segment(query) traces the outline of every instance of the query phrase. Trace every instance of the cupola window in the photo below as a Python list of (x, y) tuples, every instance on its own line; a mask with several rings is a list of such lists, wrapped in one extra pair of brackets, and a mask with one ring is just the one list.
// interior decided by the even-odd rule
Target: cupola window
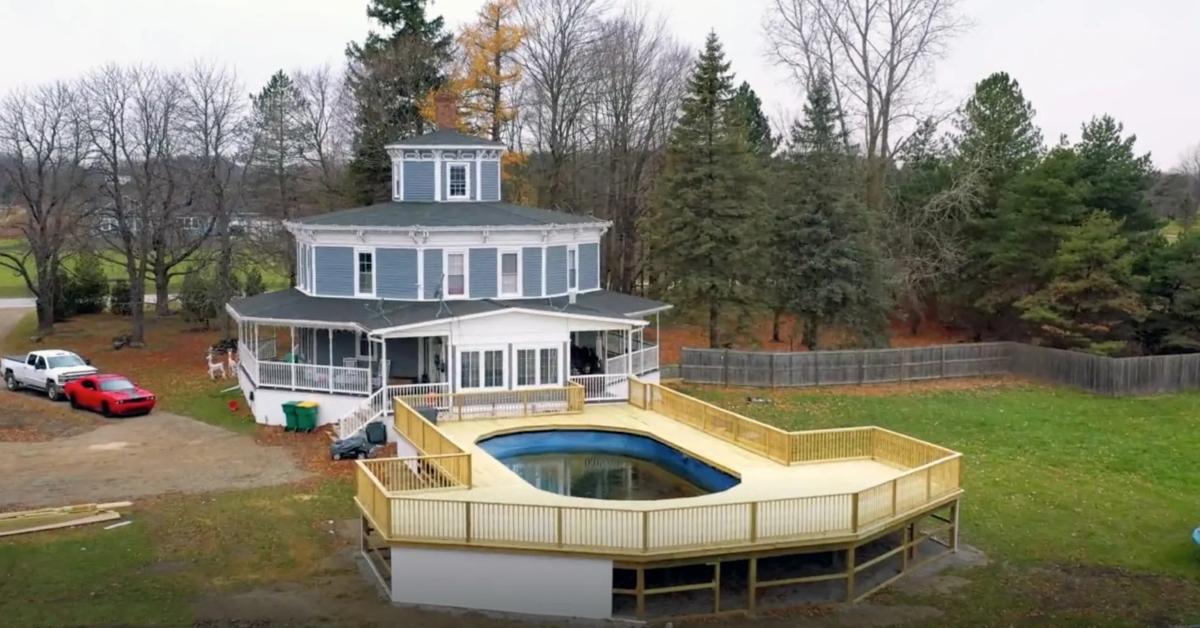
[(449, 176), (448, 197), (451, 199), (464, 199), (468, 198), (469, 181), (468, 180), (468, 164), (449, 164), (448, 169)]

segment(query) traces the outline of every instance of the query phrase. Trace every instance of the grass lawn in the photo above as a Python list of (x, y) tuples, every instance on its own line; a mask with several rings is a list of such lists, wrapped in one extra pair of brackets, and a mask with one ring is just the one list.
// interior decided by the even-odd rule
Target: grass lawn
[[(0, 268), (0, 298), (17, 298), (31, 296), (22, 278), (17, 274), (6, 268)], [(267, 290), (275, 290), (287, 287), (287, 279), (276, 269), (266, 266), (260, 266), (259, 271), (262, 275)], [(128, 277), (124, 267), (106, 259), (101, 259), (100, 262), (106, 276), (111, 281)], [(0, 241), (0, 250), (7, 251), (22, 251), (26, 245), (22, 240), (5, 239)], [(171, 290), (176, 291), (182, 285), (183, 277), (179, 276), (173, 278), (171, 282)], [(146, 282), (147, 294), (154, 294), (154, 285), (152, 279)], [(69, 256), (65, 262), (68, 268), (73, 268), (74, 261)], [(244, 272), (247, 268), (242, 267), (237, 270)]]
[[(932, 596), (920, 601), (947, 609), (954, 625), (1026, 624), (1035, 619), (1045, 625), (1144, 625), (1165, 620), (1200, 622), (1200, 554), (1190, 540), (1191, 530), (1200, 524), (1200, 465), (1196, 465), (1200, 444), (1200, 393), (1119, 400), (1029, 384), (1015, 383), (1003, 385), (933, 386), (934, 390), (895, 387), (781, 392), (684, 388), (692, 394), (788, 430), (877, 424), (953, 448), (965, 455), (962, 540), (981, 549), (993, 561), (988, 567), (964, 572), (972, 581), (952, 606)], [(746, 403), (749, 395), (772, 397), (774, 404)]]

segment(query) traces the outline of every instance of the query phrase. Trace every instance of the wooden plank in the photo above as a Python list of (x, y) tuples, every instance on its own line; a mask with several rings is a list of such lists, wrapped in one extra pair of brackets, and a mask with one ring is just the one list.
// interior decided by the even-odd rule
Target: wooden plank
[(6, 520), (0, 528), (0, 537), (71, 527), (114, 520), (121, 517), (120, 513), (113, 511), (103, 511), (93, 514), (74, 514), (69, 513), (49, 514), (38, 517), (33, 517)]

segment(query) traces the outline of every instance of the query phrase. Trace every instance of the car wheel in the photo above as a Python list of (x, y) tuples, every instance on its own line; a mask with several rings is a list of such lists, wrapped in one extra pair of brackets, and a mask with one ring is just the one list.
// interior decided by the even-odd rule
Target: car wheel
[(61, 398), (61, 394), (59, 389), (57, 385), (51, 381), (47, 381), (46, 386), (47, 397), (52, 401), (57, 401)]
[(106, 417), (112, 417), (113, 415), (109, 405), (107, 402), (103, 402), (101, 408), (101, 413)]
[(67, 395), (67, 399), (69, 403), (72, 408), (77, 410), (81, 408), (80, 404), (78, 402), (76, 397), (72, 395)]
[(15, 376), (12, 372), (8, 372), (5, 376), (5, 382), (7, 387), (9, 391), (15, 391), (19, 390), (20, 386), (19, 382), (16, 380)]

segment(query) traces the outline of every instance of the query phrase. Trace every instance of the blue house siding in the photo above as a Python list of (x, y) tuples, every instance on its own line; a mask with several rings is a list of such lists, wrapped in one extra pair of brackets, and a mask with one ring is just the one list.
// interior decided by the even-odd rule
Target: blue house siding
[(442, 249), (425, 249), (424, 254), (424, 299), (436, 299), (442, 287), (443, 261), (443, 253)]
[(522, 250), (523, 296), (530, 297), (537, 297), (542, 296), (542, 281), (543, 255), (541, 247), (527, 247)]
[(403, 165), (404, 170), (403, 176), (404, 201), (434, 201), (434, 184), (435, 166), (433, 161), (405, 161)]
[(482, 161), (481, 168), (482, 201), (501, 201), (500, 178), (500, 170), (499, 161), (495, 160)]
[(348, 247), (316, 246), (315, 251), (315, 291), (317, 295), (326, 296), (354, 296), (354, 248)]
[(470, 299), (491, 298), (497, 297), (497, 250), (493, 248), (471, 248), (468, 255), (469, 273), (469, 295)]
[(377, 248), (376, 253), (377, 276), (376, 281), (376, 293), (380, 298), (413, 299), (418, 298), (417, 249), (383, 248)]
[(578, 253), (579, 259), (578, 270), (579, 274), (578, 285), (578, 290), (593, 290), (599, 288), (599, 243), (588, 243), (578, 245)]
[(546, 248), (545, 270), (546, 282), (545, 291), (547, 295), (563, 294), (567, 292), (568, 277), (567, 272), (567, 246), (552, 246)]
[[(471, 200), (476, 200), (475, 165), (475, 161), (456, 162), (459, 163), (465, 163), (467, 166), (468, 179), (467, 177), (467, 198)], [(445, 201), (450, 199), (449, 188), (449, 172), (450, 162), (443, 162), (442, 165), (443, 170), (442, 175), (442, 197)], [(463, 199), (455, 199), (460, 201)]]

